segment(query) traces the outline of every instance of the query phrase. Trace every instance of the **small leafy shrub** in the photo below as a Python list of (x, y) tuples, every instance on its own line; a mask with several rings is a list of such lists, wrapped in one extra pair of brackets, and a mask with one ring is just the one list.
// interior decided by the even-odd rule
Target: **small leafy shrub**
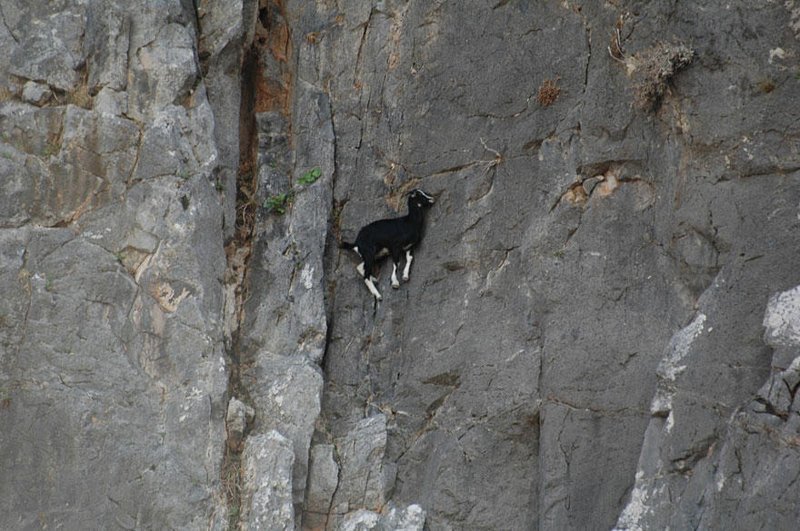
[(297, 180), (298, 184), (305, 186), (312, 184), (318, 180), (322, 173), (319, 167), (315, 167), (304, 174)]
[(264, 206), (268, 212), (274, 212), (281, 215), (285, 213), (291, 198), (290, 193), (282, 193), (269, 196), (265, 201)]
[[(294, 187), (287, 192), (271, 195), (265, 201), (263, 205), (266, 210), (280, 215), (284, 214), (291, 203), (294, 197), (301, 189)], [(306, 172), (296, 180), (299, 186), (306, 187), (314, 183), (321, 177), (322, 172), (319, 166)]]

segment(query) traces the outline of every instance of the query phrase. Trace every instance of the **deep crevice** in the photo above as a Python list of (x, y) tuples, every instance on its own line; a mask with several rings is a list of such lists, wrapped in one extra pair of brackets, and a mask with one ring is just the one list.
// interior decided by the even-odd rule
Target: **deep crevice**
[[(241, 92), (239, 123), (239, 161), (236, 180), (236, 210), (234, 236), (226, 247), (228, 296), (236, 299), (227, 303), (233, 306), (228, 327), (230, 334), (227, 351), (229, 363), (228, 399), (235, 398), (254, 408), (245, 379), (250, 353), (244, 339), (246, 316), (245, 305), (250, 296), (249, 292), (251, 267), (250, 263), (257, 238), (257, 224), (263, 213), (263, 198), (259, 192), (260, 134), (257, 118), (258, 113), (277, 111), (288, 117), (291, 98), (291, 73), (288, 68), (288, 57), (291, 52), (290, 35), (281, 0), (258, 0), (258, 10), (252, 22), (255, 26), (253, 41), (244, 43), (240, 78)], [(228, 529), (241, 529), (242, 498), (244, 477), (241, 461), (248, 433), (252, 427), (249, 423), (239, 445), (226, 444), (222, 470), (222, 478), (228, 513)]]

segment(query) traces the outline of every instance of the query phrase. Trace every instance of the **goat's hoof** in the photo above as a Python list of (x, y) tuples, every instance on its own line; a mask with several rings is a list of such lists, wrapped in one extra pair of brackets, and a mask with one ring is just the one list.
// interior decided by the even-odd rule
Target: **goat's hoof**
[(398, 289), (400, 288), (400, 284), (398, 283), (396, 284), (392, 284), (392, 288), (394, 289)]
[(410, 277), (408, 276), (403, 276), (402, 278), (403, 282), (408, 282)]

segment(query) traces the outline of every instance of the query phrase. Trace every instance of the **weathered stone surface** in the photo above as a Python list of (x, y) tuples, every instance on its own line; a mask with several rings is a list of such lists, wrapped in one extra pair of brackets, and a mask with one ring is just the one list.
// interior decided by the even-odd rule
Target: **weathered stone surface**
[(90, 9), (87, 14), (85, 37), (83, 45), (87, 60), (87, 67), (89, 74), (87, 81), (89, 90), (93, 95), (105, 88), (116, 91), (123, 91), (127, 88), (128, 62), (128, 53), (130, 44), (131, 16), (126, 12), (115, 5), (100, 6), (96, 5), (94, 9)]
[[(719, 34), (741, 25), (735, 7), (613, 3), (437, 2), (429, 4), (341, 2), (335, 7), (294, 3), (300, 78), (328, 92), (336, 144), (333, 233), (326, 258), (330, 326), (325, 362), (324, 431), (340, 437), (378, 410), (389, 415), (386, 460), (398, 464), (394, 501), (424, 505), (430, 529), (483, 527), (508, 529), (612, 527), (626, 504), (640, 461), (651, 447), (677, 476), (690, 473), (734, 410), (752, 399), (768, 372), (760, 326), (766, 296), (795, 282), (790, 256), (798, 251), (794, 230), (798, 190), (797, 123), (786, 114), (795, 59), (774, 51), (798, 48), (783, 5), (769, 4), (748, 13), (746, 27), (773, 38), (745, 42)], [(351, 239), (365, 222), (401, 211), (402, 193), (417, 185), (438, 196), (408, 282), (397, 293), (386, 289), (386, 270), (380, 282), (387, 299), (375, 308), (355, 271), (355, 258), (335, 248), (336, 239)], [(660, 42), (691, 43), (691, 57), (660, 79), (658, 105), (645, 109), (633, 105), (641, 78), (627, 68), (625, 58), (651, 56)], [(668, 366), (659, 367), (671, 336), (705, 314), (702, 333)], [(537, 92), (549, 79), (561, 90), (545, 106)], [(619, 27), (622, 61), (611, 56), (607, 48)], [(649, 410), (657, 386), (657, 397), (672, 397), (670, 409)], [(671, 436), (656, 435), (654, 424), (675, 421)]]
[(418, 505), (411, 505), (402, 510), (391, 505), (382, 513), (361, 509), (346, 515), (338, 528), (342, 531), (366, 531), (370, 530), (393, 531), (422, 531), (425, 523), (425, 511)]
[(322, 386), (322, 376), (318, 368), (300, 359), (289, 357), (273, 357), (262, 354), (257, 357), (257, 364), (242, 377), (250, 392), (250, 398), (257, 413), (253, 433), (261, 433), (271, 430), (278, 430), (294, 444), (294, 494), (296, 503), (301, 503), (305, 493), (309, 450), (316, 419), (320, 408), (320, 394)]
[(93, 101), (93, 109), (99, 113), (117, 116), (121, 116), (127, 114), (127, 93), (123, 92), (117, 92), (111, 89), (103, 88), (98, 92)]
[(425, 523), (425, 511), (418, 505), (414, 504), (401, 509), (392, 505), (383, 517), (382, 527), (387, 530), (408, 531), (422, 531)]
[(222, 192), (225, 236), (229, 240), (233, 235), (236, 227), (236, 179), (240, 158), (240, 119), (243, 61), (246, 45), (251, 43), (258, 4), (255, 0), (239, 0), (232, 2), (220, 2), (213, 0), (201, 0), (196, 3), (197, 17), (200, 28), (198, 51), (204, 74), (204, 82), (207, 88), (209, 101), (214, 110), (215, 132), (215, 143), (219, 153), (219, 159), (214, 178)]
[[(0, 182), (4, 192), (0, 204), (0, 290), (4, 295), (0, 307), (0, 466), (5, 479), (0, 486), (0, 528), (62, 527), (66, 529), (125, 528), (222, 529), (224, 519), (219, 482), (225, 438), (224, 421), (228, 376), (222, 332), (222, 278), (225, 265), (219, 198), (209, 178), (214, 166), (213, 117), (197, 74), (194, 30), (169, 26), (190, 16), (178, 0), (153, 5), (142, 2), (18, 2), (2, 1), (0, 77)], [(177, 109), (164, 104), (173, 82), (166, 78), (160, 87), (128, 84), (137, 77), (128, 66), (129, 54), (139, 60), (146, 55), (148, 70), (192, 81), (192, 97), (179, 101)], [(143, 146), (143, 132), (168, 124), (180, 130), (175, 143)], [(141, 39), (146, 34), (161, 35), (170, 45), (185, 44), (190, 54), (154, 53), (160, 38)], [(53, 97), (32, 97), (30, 81)]]
[(357, 424), (352, 431), (335, 441), (340, 469), (338, 485), (332, 500), (332, 510), (338, 514), (344, 514), (358, 508), (377, 510), (388, 500), (386, 473), (383, 462), (387, 436), (386, 429), (386, 416), (377, 415), (365, 419)]
[[(13, 246), (3, 254), (17, 259), (5, 264), (4, 293), (8, 293), (11, 313), (3, 314), (12, 324), (12, 333), (4, 339), (0, 387), (6, 400), (2, 416), (2, 463), (17, 471), (3, 485), (3, 527), (26, 527), (35, 523), (87, 528), (117, 521), (130, 528), (169, 525), (179, 527), (205, 522), (210, 512), (218, 464), (221, 411), (219, 402), (226, 382), (217, 378), (220, 356), (219, 346), (188, 323), (198, 293), (172, 310), (165, 310), (140, 288), (112, 253), (93, 243), (88, 235), (75, 237), (69, 229), (31, 229), (6, 242)], [(184, 354), (192, 359), (192, 365), (180, 363)], [(179, 493), (184, 502), (175, 505), (174, 498)], [(14, 315), (25, 316), (23, 321), (11, 320)], [(51, 478), (43, 489), (42, 476)]]
[(64, 5), (34, 4), (22, 1), (10, 0), (4, 3), (4, 24), (11, 34), (15, 45), (7, 49), (6, 59), (8, 63), (4, 71), (20, 78), (44, 82), (60, 90), (75, 90), (80, 80), (79, 70), (83, 63), (82, 44), (83, 31), (86, 25), (86, 6), (79, 2), (59, 2)]
[(170, 105), (181, 104), (183, 100), (191, 97), (199, 75), (195, 40), (192, 29), (175, 22), (164, 25), (150, 40), (141, 45), (129, 66), (132, 79), (128, 91), (131, 104), (129, 114), (138, 120), (151, 121), (155, 113)]
[(229, 448), (235, 451), (242, 451), (242, 443), (247, 427), (253, 422), (256, 410), (233, 397), (228, 404), (226, 416), (227, 444)]
[[(11, 180), (18, 180), (16, 192), (24, 194), (17, 208), (25, 208), (26, 218), (47, 226), (69, 222), (80, 217), (87, 211), (120, 198), (136, 161), (138, 153), (139, 128), (128, 119), (106, 114), (97, 114), (72, 105), (60, 109), (42, 108), (8, 102), (0, 106), (0, 115), (8, 128), (2, 140), (9, 156), (10, 167), (4, 170)], [(24, 158), (11, 156), (14, 152), (25, 153)], [(29, 176), (22, 179), (18, 173)]]
[(42, 84), (32, 81), (28, 81), (24, 86), (22, 92), (22, 99), (25, 101), (34, 105), (40, 106), (48, 101), (53, 96), (52, 92), (47, 85)]
[[(0, 474), (0, 527), (191, 529), (235, 527), (409, 529), (790, 528), (797, 522), (798, 332), (800, 161), (797, 72), (800, 67), (800, 5), (796, 2), (480, 2), (239, 0), (217, 1), (0, 0), (0, 303)], [(385, 267), (379, 283), (386, 300), (376, 306), (355, 271), (356, 257), (336, 247), (367, 222), (404, 211), (404, 194), (417, 185), (437, 196), (407, 284), (390, 291)], [(233, 447), (226, 450), (225, 412), (234, 393), (256, 410), (250, 430), (239, 407)], [(250, 465), (246, 493), (229, 475), (241, 457)], [(318, 181), (299, 184), (316, 167)]]
[[(334, 161), (333, 133), (328, 98), (317, 88), (299, 84), (294, 110), (288, 118), (282, 109), (259, 112), (256, 116), (258, 154), (256, 162), (259, 195), (257, 201), (259, 206), (253, 239), (253, 252), (248, 271), (248, 300), (243, 304), (244, 317), (238, 338), (244, 369), (240, 375), (257, 412), (254, 434), (275, 428), (294, 443), (293, 493), (299, 522), (309, 470), (309, 450), (321, 405), (323, 378), (319, 364), (326, 347), (327, 323), (324, 303), (323, 258), (332, 197), (331, 185)], [(291, 189), (293, 194), (283, 213), (270, 212), (262, 206), (269, 198), (279, 194), (288, 194)], [(316, 182), (304, 186), (297, 182), (302, 174), (317, 167), (320, 175)], [(303, 131), (308, 133), (294, 140), (294, 151), (289, 151), (289, 131)], [(270, 6), (272, 15), (279, 16), (275, 6)]]
[(774, 348), (787, 347), (800, 347), (800, 287), (796, 287), (785, 292), (776, 294), (770, 297), (764, 317), (763, 324), (765, 329), (764, 336), (764, 341)]
[[(660, 417), (652, 420), (647, 430), (632, 495), (617, 524), (619, 529), (648, 529), (655, 526), (744, 529), (763, 526), (776, 529), (790, 528), (800, 515), (794, 502), (800, 492), (794, 480), (800, 472), (800, 467), (793, 457), (800, 440), (797, 436), (798, 408), (795, 398), (800, 376), (800, 357), (795, 356), (788, 367), (782, 365), (781, 356), (772, 356), (772, 371), (764, 385), (750, 397), (739, 389), (729, 389), (728, 394), (739, 392), (746, 403), (732, 411), (724, 409), (727, 400), (716, 385), (712, 390), (719, 401), (715, 403), (695, 390), (692, 398), (678, 391), (681, 373), (693, 370), (700, 361), (692, 358), (703, 357), (704, 336), (714, 333), (714, 327), (706, 326), (707, 316), (700, 314), (674, 337), (659, 373), (663, 379), (654, 402), (654, 413)], [(794, 341), (792, 329), (800, 324), (795, 288), (770, 297), (764, 317), (765, 337), (774, 346), (790, 344)], [(691, 429), (681, 429), (680, 415), (686, 415), (693, 423)], [(753, 393), (751, 383), (746, 387)]]
[(310, 449), (307, 489), (304, 501), (304, 514), (303, 525), (309, 529), (323, 528), (328, 521), (333, 497), (339, 481), (339, 469), (334, 456), (335, 446), (331, 444), (313, 444)]
[(292, 495), (292, 468), (294, 461), (293, 443), (275, 430), (265, 433), (249, 437), (243, 454), (244, 482), (241, 520), (246, 529), (257, 530), (291, 530), (295, 528)]

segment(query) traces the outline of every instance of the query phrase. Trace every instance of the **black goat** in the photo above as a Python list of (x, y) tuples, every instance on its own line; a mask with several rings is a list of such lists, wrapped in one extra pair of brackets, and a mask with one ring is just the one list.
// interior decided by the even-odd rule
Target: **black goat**
[(340, 248), (351, 249), (360, 255), (363, 261), (357, 266), (357, 270), (363, 277), (368, 288), (376, 300), (382, 300), (381, 295), (373, 283), (377, 280), (373, 275), (376, 261), (390, 254), (393, 262), (392, 287), (396, 289), (401, 286), (397, 278), (397, 267), (405, 251), (406, 264), (403, 273), (403, 281), (408, 281), (411, 263), (413, 259), (411, 251), (421, 240), (424, 217), (424, 209), (433, 205), (434, 199), (421, 190), (415, 189), (408, 195), (408, 215), (399, 218), (383, 219), (373, 222), (365, 226), (359, 231), (355, 243), (342, 242)]

